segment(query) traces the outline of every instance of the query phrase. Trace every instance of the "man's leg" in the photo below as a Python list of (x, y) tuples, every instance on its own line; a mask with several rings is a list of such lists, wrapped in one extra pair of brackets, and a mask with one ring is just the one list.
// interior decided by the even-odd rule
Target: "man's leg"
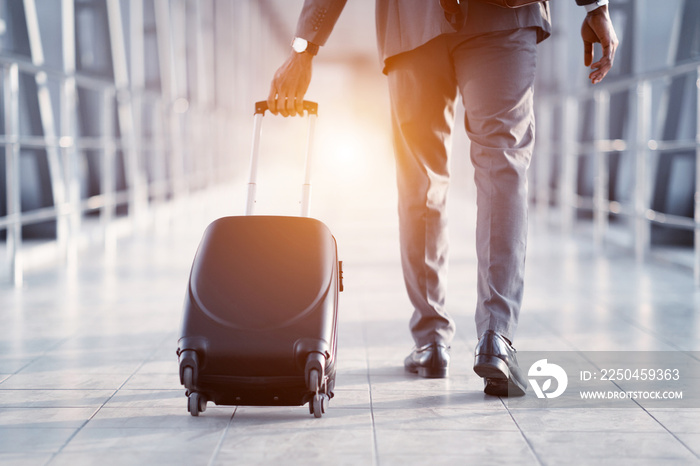
[(514, 350), (511, 345), (517, 325), (522, 301), (527, 232), (527, 172), (534, 144), (533, 88), (536, 63), (536, 33), (534, 29), (521, 29), (477, 36), (454, 42), (453, 57), (465, 108), (465, 126), (471, 142), (471, 158), (474, 166), (477, 191), (477, 215), (476, 244), (478, 264), (478, 298), (475, 318), (479, 341), (476, 349), (474, 370), (485, 379), (485, 392), (494, 395), (522, 395), (526, 389), (526, 381), (518, 365)]
[(447, 266), (448, 238), (446, 228), (446, 204), (449, 176), (448, 162), (457, 88), (445, 40), (439, 37), (415, 50), (394, 57), (389, 64), (388, 72), (398, 185), (401, 256), (405, 283), (414, 310), (410, 323), (410, 330), (418, 348), (434, 343), (448, 346), (454, 334), (454, 323), (445, 310), (445, 289)]
[(491, 329), (512, 341), (517, 324), (522, 299), (527, 230), (527, 172), (534, 144), (533, 87), (536, 63), (536, 33), (532, 28), (495, 33), (470, 38), (454, 46), (453, 56), (466, 111), (465, 124), (471, 143), (471, 157), (475, 170), (475, 180), (477, 188), (477, 225), (476, 234), (478, 265), (478, 300), (475, 318), (478, 336)]

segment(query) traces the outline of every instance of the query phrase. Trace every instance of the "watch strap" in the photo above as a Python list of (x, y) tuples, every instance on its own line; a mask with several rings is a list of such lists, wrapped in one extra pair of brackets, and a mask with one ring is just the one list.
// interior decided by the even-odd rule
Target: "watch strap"
[[(318, 45), (311, 42), (305, 39), (296, 36), (293, 40), (291, 45), (296, 52), (301, 53), (306, 52), (313, 56), (314, 56), (318, 53), (319, 47)], [(305, 49), (301, 50), (294, 46), (299, 42), (305, 43)]]

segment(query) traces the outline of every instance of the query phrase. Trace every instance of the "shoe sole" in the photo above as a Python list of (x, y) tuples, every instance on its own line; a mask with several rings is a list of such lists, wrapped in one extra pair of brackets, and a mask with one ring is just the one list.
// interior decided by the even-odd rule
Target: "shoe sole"
[(446, 378), (448, 375), (448, 368), (431, 368), (419, 367), (417, 371), (418, 375), (424, 378)]
[(448, 378), (448, 368), (429, 368), (423, 367), (411, 368), (405, 367), (406, 371), (411, 373), (416, 374), (424, 378)]
[(475, 357), (474, 370), (481, 378), (500, 379), (508, 380), (510, 373), (507, 364), (501, 359), (495, 356), (489, 355), (478, 355)]
[(506, 363), (501, 359), (495, 356), (487, 355), (478, 355), (475, 359), (474, 370), (478, 375), (486, 380), (485, 393), (494, 396), (500, 396), (504, 397), (513, 396), (524, 396), (526, 388), (510, 377), (510, 372)]

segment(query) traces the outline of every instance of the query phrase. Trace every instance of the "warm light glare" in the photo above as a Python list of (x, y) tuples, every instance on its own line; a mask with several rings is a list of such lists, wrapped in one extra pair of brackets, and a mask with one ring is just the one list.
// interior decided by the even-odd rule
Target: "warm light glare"
[(316, 163), (317, 176), (316, 193), (324, 193), (315, 201), (320, 209), (328, 209), (332, 206), (323, 206), (324, 198), (331, 199), (335, 207), (342, 207), (346, 215), (365, 210), (395, 196), (395, 181), (393, 155), (389, 131), (382, 127), (374, 127), (364, 120), (351, 115), (327, 123), (319, 135)]

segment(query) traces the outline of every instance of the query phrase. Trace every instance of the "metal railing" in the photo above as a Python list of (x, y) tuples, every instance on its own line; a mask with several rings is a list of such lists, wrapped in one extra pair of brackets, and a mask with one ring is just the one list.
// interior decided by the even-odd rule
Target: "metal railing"
[[(696, 91), (695, 108), (697, 123), (694, 139), (677, 139), (661, 140), (654, 138), (652, 107), (654, 84), (661, 84), (662, 92), (668, 92), (668, 82), (679, 77), (695, 78), (696, 85), (700, 89), (700, 59), (693, 59), (660, 69), (643, 72), (638, 71), (627, 77), (617, 77), (578, 91), (572, 91), (563, 84), (560, 91), (540, 97), (537, 103), (538, 123), (538, 141), (535, 199), (536, 204), (545, 214), (553, 202), (560, 207), (562, 226), (565, 232), (572, 232), (578, 210), (592, 212), (593, 238), (597, 246), (602, 245), (608, 237), (610, 218), (625, 217), (631, 226), (628, 234), (636, 257), (640, 262), (648, 258), (651, 248), (651, 225), (694, 231), (693, 259), (695, 283), (700, 287), (700, 91)], [(661, 212), (652, 208), (652, 187), (650, 180), (654, 167), (651, 162), (654, 156), (660, 158), (678, 151), (695, 152), (694, 218)], [(610, 200), (609, 154), (627, 152), (633, 157), (632, 196), (628, 201)], [(624, 139), (610, 139), (611, 94), (629, 93), (628, 126)], [(581, 157), (590, 157), (593, 165), (593, 196), (580, 195), (577, 190), (578, 162)], [(583, 105), (593, 101), (593, 137), (591, 141), (581, 141), (577, 135)], [(557, 126), (561, 131), (558, 147), (552, 140), (555, 113), (561, 118)], [(560, 164), (553, 192), (548, 181), (553, 171), (556, 156)], [(634, 43), (635, 49), (640, 49), (640, 45)], [(634, 50), (638, 56), (643, 52)]]
[[(51, 68), (44, 63), (35, 0), (23, 0), (32, 57), (0, 53), (0, 70), (4, 100), (4, 134), (0, 135), (0, 149), (4, 148), (6, 188), (0, 199), (6, 206), (6, 215), (0, 218), (0, 230), (7, 230), (6, 261), (0, 261), (9, 272), (9, 281), (16, 286), (22, 286), (25, 269), (23, 258), (29, 246), (23, 243), (22, 227), (49, 220), (56, 221), (56, 240), (50, 240), (63, 262), (73, 261), (85, 230), (86, 213), (97, 212), (101, 239), (107, 251), (114, 249), (119, 222), (132, 231), (150, 221), (153, 207), (177, 205), (190, 191), (231, 179), (232, 165), (222, 154), (230, 154), (234, 139), (230, 135), (236, 117), (231, 100), (214, 98), (213, 72), (214, 66), (233, 68), (222, 63), (236, 46), (251, 48), (250, 42), (228, 33), (217, 63), (205, 63), (203, 34), (214, 34), (202, 24), (200, 12), (206, 6), (222, 5), (210, 21), (229, 26), (261, 15), (253, 2), (225, 4), (211, 0), (152, 0), (158, 46), (160, 90), (146, 88), (144, 66), (144, 0), (129, 0), (127, 22), (122, 17), (122, 5), (119, 0), (106, 0), (113, 79), (98, 79), (76, 71), (75, 0), (61, 0), (62, 69)], [(42, 150), (47, 154), (53, 204), (49, 206), (23, 211), (20, 161), (22, 150)], [(20, 126), (20, 75), (32, 76), (36, 83), (43, 135), (23, 135)], [(100, 131), (98, 136), (80, 136), (78, 125), (78, 91), (87, 91), (99, 96)], [(81, 164), (89, 157), (100, 157), (99, 193), (88, 195), (81, 194)], [(191, 63), (181, 66), (188, 56), (185, 46), (186, 37), (196, 42)], [(197, 69), (196, 87), (187, 82), (187, 66)], [(118, 164), (123, 165), (124, 181), (121, 189), (118, 184)], [(58, 122), (54, 122), (52, 103), (58, 101)], [(126, 215), (118, 214), (118, 207), (126, 207)], [(148, 135), (141, 130), (144, 125), (152, 129)], [(238, 54), (256, 55), (255, 51), (249, 50)], [(125, 34), (130, 36), (128, 52)], [(57, 87), (59, 96), (50, 95)], [(251, 17), (240, 18), (241, 12)]]

